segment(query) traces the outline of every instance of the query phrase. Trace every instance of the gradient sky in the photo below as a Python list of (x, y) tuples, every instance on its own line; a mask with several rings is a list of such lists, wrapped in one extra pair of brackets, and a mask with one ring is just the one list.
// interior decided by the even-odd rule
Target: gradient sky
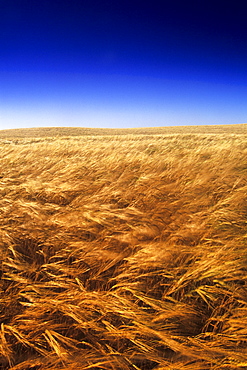
[(247, 28), (246, 24), (247, 4), (245, 0), (224, 1), (198, 0), (190, 1), (162, 0), (143, 1), (131, 0), (0, 0), (0, 129), (24, 127), (56, 126), (107, 127), (134, 127), (186, 125), (247, 123)]

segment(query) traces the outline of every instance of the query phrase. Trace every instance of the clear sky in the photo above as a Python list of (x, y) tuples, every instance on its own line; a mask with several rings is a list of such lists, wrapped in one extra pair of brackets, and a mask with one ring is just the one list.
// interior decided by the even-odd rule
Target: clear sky
[(0, 129), (24, 127), (56, 126), (107, 127), (139, 127), (156, 126), (247, 123), (247, 29), (246, 25), (247, 3), (243, 0), (226, 1), (196, 0), (155, 0), (149, 1), (125, 0), (0, 0)]

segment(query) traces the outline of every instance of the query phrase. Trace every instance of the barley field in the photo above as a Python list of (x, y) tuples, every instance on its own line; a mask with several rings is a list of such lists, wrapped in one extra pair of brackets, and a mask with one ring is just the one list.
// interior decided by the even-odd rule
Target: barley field
[(53, 128), (0, 131), (0, 277), (0, 370), (78, 370), (224, 370), (247, 369), (247, 124), (240, 125), (109, 130), (105, 129)]

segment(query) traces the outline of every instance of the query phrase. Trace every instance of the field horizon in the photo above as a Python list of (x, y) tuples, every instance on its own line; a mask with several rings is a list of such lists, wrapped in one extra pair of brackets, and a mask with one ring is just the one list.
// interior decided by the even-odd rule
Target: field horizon
[(52, 127), (0, 130), (0, 277), (0, 370), (235, 370), (247, 369), (247, 124), (234, 125), (182, 126), (120, 129)]
[(204, 132), (209, 134), (216, 133), (223, 133), (242, 134), (247, 133), (247, 123), (242, 123), (238, 124), (230, 124), (208, 125), (167, 126), (151, 127), (123, 128), (103, 128), (81, 127), (42, 127), (20, 128), (4, 129), (0, 130), (0, 138), (21, 137), (47, 137), (73, 136), (96, 135), (140, 135), (163, 134), (190, 133), (195, 134)]

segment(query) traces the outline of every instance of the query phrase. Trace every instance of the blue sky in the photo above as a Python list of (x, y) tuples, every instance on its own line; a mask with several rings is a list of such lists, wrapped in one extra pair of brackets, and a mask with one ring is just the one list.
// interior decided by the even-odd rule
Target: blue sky
[(224, 2), (226, 1), (158, 1), (60, 0), (0, 0), (0, 129), (24, 127), (56, 126), (107, 127), (139, 127), (156, 126), (247, 123), (247, 36), (244, 1)]

